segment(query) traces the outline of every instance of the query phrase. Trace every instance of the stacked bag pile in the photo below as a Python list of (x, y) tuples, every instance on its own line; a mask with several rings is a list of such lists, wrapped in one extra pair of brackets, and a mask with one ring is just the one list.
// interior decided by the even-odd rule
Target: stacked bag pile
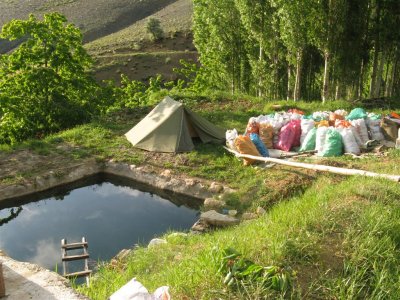
[[(400, 116), (394, 113), (386, 117), (372, 113), (367, 113), (363, 108), (355, 108), (348, 114), (345, 110), (337, 110), (333, 112), (325, 111), (319, 111), (307, 116), (300, 110), (293, 109), (286, 112), (282, 112), (250, 118), (244, 135), (239, 135), (236, 129), (226, 131), (226, 138), (228, 147), (242, 154), (267, 157), (269, 154), (268, 149), (278, 149), (284, 151), (296, 150), (300, 152), (311, 151), (316, 151), (317, 155), (323, 157), (340, 156), (347, 152), (358, 156), (371, 140), (379, 141), (388, 140), (394, 142), (399, 138), (398, 133), (400, 125)], [(251, 164), (255, 160), (245, 159), (244, 164)]]

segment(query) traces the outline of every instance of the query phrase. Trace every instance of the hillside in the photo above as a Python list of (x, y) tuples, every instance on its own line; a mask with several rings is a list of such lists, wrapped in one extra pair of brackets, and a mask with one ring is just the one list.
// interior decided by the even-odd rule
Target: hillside
[[(0, 1), (0, 26), (13, 19), (18, 19), (25, 18), (31, 13), (40, 16), (48, 12), (57, 11), (67, 16), (68, 20), (78, 26), (84, 33), (84, 38), (86, 42), (94, 40), (98, 38), (112, 33), (131, 25), (137, 21), (149, 16), (170, 4), (175, 0), (116, 0), (114, 1), (102, 0), (23, 0), (19, 1), (13, 0)], [(0, 42), (0, 53), (10, 49), (10, 44), (3, 42)]]

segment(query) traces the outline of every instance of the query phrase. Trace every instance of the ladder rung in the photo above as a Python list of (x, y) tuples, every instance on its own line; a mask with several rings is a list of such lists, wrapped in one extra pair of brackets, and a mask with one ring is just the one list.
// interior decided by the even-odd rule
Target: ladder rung
[(89, 258), (89, 254), (81, 254), (83, 255), (78, 255), (64, 256), (62, 257), (62, 261), (70, 261), (84, 259)]
[(91, 274), (93, 272), (90, 270), (86, 270), (88, 271), (82, 271), (66, 274), (63, 276), (67, 278), (81, 277), (86, 276)]
[(71, 250), (78, 249), (89, 246), (87, 242), (80, 242), (78, 243), (73, 243), (67, 244), (60, 246), (64, 249)]

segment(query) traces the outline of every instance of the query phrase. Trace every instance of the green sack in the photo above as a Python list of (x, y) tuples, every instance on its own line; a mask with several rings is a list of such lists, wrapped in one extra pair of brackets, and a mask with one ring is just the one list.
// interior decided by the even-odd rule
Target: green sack
[(300, 149), (299, 148), (299, 152), (316, 150), (315, 149), (316, 145), (316, 137), (317, 129), (318, 128), (314, 127), (307, 133), (306, 137), (305, 137)]
[(346, 118), (346, 120), (353, 120), (365, 118), (367, 117), (367, 115), (366, 111), (362, 108), (354, 108)]
[(343, 153), (343, 143), (341, 134), (335, 129), (333, 128), (329, 128), (327, 132), (325, 142), (323, 148), (323, 150), (319, 156), (328, 157), (337, 156), (341, 156)]
[(379, 120), (383, 117), (379, 114), (373, 113), (369, 113), (371, 114), (368, 114), (368, 118), (372, 120)]

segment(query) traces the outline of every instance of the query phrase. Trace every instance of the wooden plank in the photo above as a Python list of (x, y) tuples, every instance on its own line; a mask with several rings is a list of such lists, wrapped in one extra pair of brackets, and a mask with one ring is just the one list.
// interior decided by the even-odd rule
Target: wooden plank
[(93, 272), (90, 270), (86, 270), (84, 271), (80, 271), (72, 273), (66, 274), (65, 273), (64, 277), (69, 278), (82, 277), (90, 275)]
[[(61, 241), (61, 245), (62, 257), (63, 257), (67, 256), (67, 252), (65, 248), (62, 247), (67, 243), (67, 240), (66, 239), (62, 239)], [(64, 260), (63, 263), (63, 275), (67, 274), (68, 273), (67, 266), (66, 262)]]
[(64, 256), (62, 258), (62, 261), (71, 261), (85, 259), (89, 258), (89, 254), (82, 254), (78, 255)]
[(247, 158), (259, 161), (268, 162), (272, 162), (292, 167), (302, 168), (320, 171), (329, 172), (337, 174), (348, 175), (357, 175), (371, 177), (379, 178), (383, 178), (397, 182), (400, 182), (400, 176), (398, 175), (383, 174), (366, 171), (362, 170), (341, 168), (323, 165), (303, 163), (297, 162), (292, 162), (280, 159), (265, 157), (256, 156), (244, 154), (240, 154), (240, 153), (231, 149), (224, 147), (228, 151), (232, 153), (237, 157), (242, 158)]
[(87, 247), (88, 246), (87, 242), (84, 243), (80, 242), (78, 243), (73, 243), (62, 245), (62, 249), (63, 248), (67, 250), (71, 250), (80, 249), (84, 247)]

